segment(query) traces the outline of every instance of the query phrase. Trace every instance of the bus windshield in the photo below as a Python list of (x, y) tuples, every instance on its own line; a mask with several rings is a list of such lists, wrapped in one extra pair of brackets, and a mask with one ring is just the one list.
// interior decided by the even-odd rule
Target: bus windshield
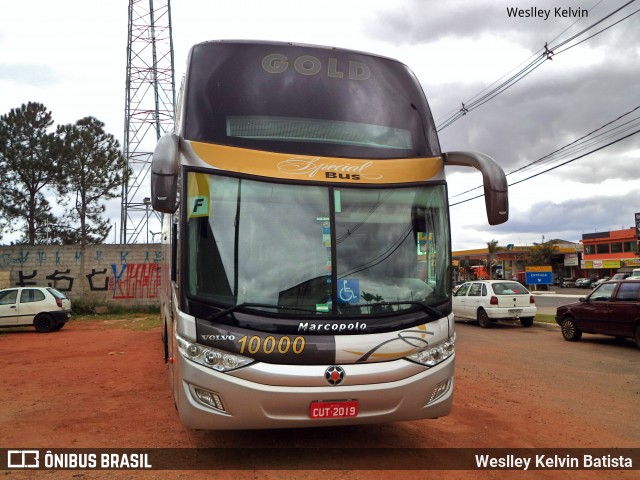
[(191, 52), (190, 70), (185, 83), (184, 108), (181, 135), (187, 140), (275, 152), (366, 159), (432, 157), (441, 154), (430, 110), (423, 92), (416, 78), (406, 66), (394, 60), (358, 52), (278, 43), (206, 42), (195, 46)]
[(445, 187), (441, 185), (362, 189), (345, 187), (279, 184), (204, 173), (189, 172), (187, 176), (188, 213), (187, 222), (187, 290), (193, 298), (220, 308), (244, 304), (251, 308), (286, 315), (375, 315), (416, 308), (415, 303), (434, 305), (447, 300), (449, 293), (449, 238)]

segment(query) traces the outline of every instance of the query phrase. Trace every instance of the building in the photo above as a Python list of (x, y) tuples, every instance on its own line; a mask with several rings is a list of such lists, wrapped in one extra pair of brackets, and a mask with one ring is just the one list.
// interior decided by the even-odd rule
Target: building
[[(494, 254), (492, 263), (491, 272), (493, 278), (517, 278), (523, 281), (524, 273), (532, 251), (535, 245), (519, 246), (512, 243), (502, 247)], [(554, 279), (561, 278), (572, 278), (585, 276), (585, 272), (581, 264), (582, 249), (583, 245), (558, 239), (547, 242), (555, 245), (556, 251), (551, 260), (551, 265)], [(489, 256), (488, 247), (470, 250), (454, 251), (453, 255), (454, 281), (459, 281), (476, 279), (474, 265), (482, 264), (486, 265)]]
[[(557, 239), (547, 242), (556, 245), (556, 251), (551, 260), (551, 264), (554, 280), (560, 278), (590, 278), (599, 279), (612, 276), (619, 271), (630, 272), (635, 268), (640, 268), (639, 244), (640, 234), (640, 221), (635, 228), (583, 234), (579, 244)], [(521, 280), (534, 246), (518, 246), (511, 244), (501, 248), (495, 254), (491, 268), (492, 278), (517, 278)], [(454, 281), (476, 279), (474, 265), (486, 265), (488, 260), (488, 247), (478, 249), (458, 251), (453, 252)]]
[(610, 277), (618, 271), (630, 271), (634, 268), (640, 268), (640, 258), (638, 254), (638, 228), (627, 228), (629, 229), (583, 234), (581, 242), (584, 250), (581, 266), (586, 272), (586, 276), (593, 278), (602, 278), (606, 276)]

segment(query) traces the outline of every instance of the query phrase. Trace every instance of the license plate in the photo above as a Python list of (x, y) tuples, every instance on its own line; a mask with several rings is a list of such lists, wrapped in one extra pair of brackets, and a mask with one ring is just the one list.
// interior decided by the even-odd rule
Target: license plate
[(336, 418), (346, 418), (357, 417), (358, 413), (358, 401), (351, 400), (349, 401), (336, 401), (316, 402), (312, 402), (310, 406), (309, 415), (311, 419)]
[(509, 309), (509, 313), (514, 314), (520, 314), (522, 311), (522, 309)]

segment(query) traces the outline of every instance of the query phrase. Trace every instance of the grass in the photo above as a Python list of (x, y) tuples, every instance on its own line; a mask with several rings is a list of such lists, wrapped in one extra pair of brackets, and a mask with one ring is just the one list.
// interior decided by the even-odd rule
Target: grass
[(547, 314), (537, 314), (534, 321), (539, 322), (552, 324), (556, 324), (555, 317), (555, 315)]
[(94, 324), (96, 326), (103, 326), (107, 328), (123, 328), (135, 331), (143, 331), (153, 329), (161, 325), (160, 315), (157, 313), (149, 313), (132, 312), (128, 313), (116, 313), (94, 314), (73, 315), (71, 321), (74, 323)]

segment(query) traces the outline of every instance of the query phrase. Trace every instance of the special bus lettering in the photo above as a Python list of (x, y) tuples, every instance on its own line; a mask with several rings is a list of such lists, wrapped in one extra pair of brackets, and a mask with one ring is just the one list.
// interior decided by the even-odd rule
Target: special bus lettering
[[(384, 177), (378, 174), (367, 174), (363, 172), (372, 166), (374, 162), (365, 162), (360, 165), (344, 164), (344, 165), (324, 163), (320, 162), (320, 157), (310, 158), (304, 158), (294, 157), (278, 163), (277, 167), (280, 172), (293, 175), (307, 175), (310, 179), (320, 172), (325, 172), (326, 178), (339, 178), (355, 180), (365, 179), (372, 180), (378, 180)], [(349, 174), (351, 178), (344, 178), (344, 175), (339, 177), (335, 174)]]
[(326, 172), (325, 175), (326, 178), (335, 179), (349, 180), (353, 180), (355, 181), (360, 180), (360, 175), (354, 174), (340, 174), (332, 172)]
[[(323, 69), (322, 61), (318, 58), (312, 55), (303, 55), (296, 58), (293, 62), (293, 67), (296, 72), (302, 75), (311, 76), (319, 74)], [(289, 58), (283, 54), (273, 53), (265, 56), (262, 61), (262, 68), (269, 73), (278, 74), (286, 72), (289, 67)], [(367, 80), (371, 77), (371, 72), (368, 66), (362, 62), (354, 61), (349, 61), (346, 74), (348, 79), (353, 80)], [(327, 61), (326, 69), (327, 77), (341, 79), (345, 78), (345, 72), (341, 71), (338, 59), (330, 57)]]

